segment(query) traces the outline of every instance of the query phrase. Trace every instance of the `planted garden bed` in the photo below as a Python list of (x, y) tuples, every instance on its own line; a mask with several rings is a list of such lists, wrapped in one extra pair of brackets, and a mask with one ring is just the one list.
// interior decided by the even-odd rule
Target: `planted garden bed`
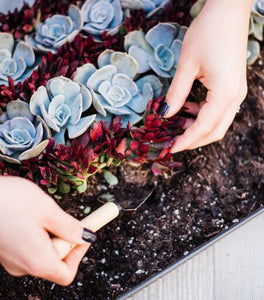
[[(29, 277), (19, 278), (11, 277), (1, 268), (0, 297), (4, 299), (114, 299), (186, 255), (191, 251), (249, 215), (263, 205), (264, 141), (264, 102), (263, 98), (264, 88), (263, 63), (261, 59), (248, 69), (248, 96), (230, 129), (223, 140), (203, 148), (182, 153), (176, 156), (174, 161), (183, 161), (182, 167), (165, 169), (160, 175), (154, 176), (151, 169), (151, 163), (136, 167), (127, 161), (117, 168), (112, 166), (110, 170), (118, 179), (118, 184), (110, 187), (101, 171), (89, 178), (87, 191), (82, 194), (73, 193), (63, 197), (57, 201), (66, 211), (78, 218), (83, 218), (86, 214), (89, 206), (93, 210), (101, 205), (97, 200), (100, 195), (109, 193), (117, 199), (141, 199), (145, 191), (156, 185), (155, 193), (134, 213), (124, 213), (115, 220), (98, 232), (98, 240), (84, 257), (75, 280), (69, 287), (61, 287), (46, 281)], [(170, 13), (169, 17), (187, 26), (190, 19), (188, 13), (190, 6), (183, 1), (177, 1), (178, 12)], [(26, 89), (19, 85), (17, 94), (24, 96), (31, 93), (29, 83)], [(200, 87), (194, 86), (192, 100), (201, 100)], [(102, 49), (88, 40), (94, 48), (89, 60)], [(48, 57), (45, 68), (51, 72), (55, 67), (47, 64), (52, 60)], [(44, 80), (43, 73), (41, 78), (33, 77), (30, 83)], [(120, 40), (106, 39), (105, 43), (118, 43)], [(73, 70), (65, 69), (65, 75), (73, 73)], [(148, 22), (144, 31), (153, 26)], [(135, 20), (139, 21), (142, 16), (140, 12)], [(156, 18), (164, 20), (164, 14)], [(154, 18), (153, 24), (159, 20)], [(136, 26), (131, 21), (130, 26)], [(16, 34), (21, 34), (17, 29)], [(61, 61), (61, 66), (65, 66)]]

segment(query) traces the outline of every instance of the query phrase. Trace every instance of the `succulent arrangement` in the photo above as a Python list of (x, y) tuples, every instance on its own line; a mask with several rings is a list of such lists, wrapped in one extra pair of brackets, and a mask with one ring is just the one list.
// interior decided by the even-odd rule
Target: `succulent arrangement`
[[(260, 56), (260, 47), (259, 42), (264, 40), (263, 39), (264, 14), (264, 4), (263, 0), (254, 0), (252, 8), (252, 10), (250, 18), (249, 35), (248, 42), (247, 61), (248, 65), (252, 65)], [(206, 0), (197, 0), (195, 4), (191, 7), (190, 13), (193, 18), (197, 17), (200, 12), (205, 4)]]
[[(64, 194), (75, 192), (81, 193), (87, 191), (87, 182), (92, 175), (102, 172), (104, 168), (115, 167), (125, 160), (137, 165), (149, 164), (154, 174), (161, 174), (164, 168), (180, 166), (180, 162), (170, 154), (169, 149), (175, 136), (182, 133), (192, 122), (192, 117), (182, 112), (169, 119), (162, 119), (157, 113), (158, 108), (165, 95), (177, 67), (184, 35), (187, 28), (174, 22), (189, 19), (179, 13), (180, 5), (176, 0), (167, 1), (151, 0), (106, 0), (68, 1), (36, 0), (31, 8), (26, 3), (23, 10), (6, 16), (0, 15), (0, 175), (16, 175), (25, 177), (37, 182), (49, 193), (58, 199)], [(41, 53), (41, 61), (34, 58)]]

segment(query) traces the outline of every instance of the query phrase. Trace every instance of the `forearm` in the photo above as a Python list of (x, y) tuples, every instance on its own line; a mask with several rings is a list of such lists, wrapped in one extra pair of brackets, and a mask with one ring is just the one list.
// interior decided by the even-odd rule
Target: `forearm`
[[(245, 52), (245, 57), (246, 55), (245, 48), (247, 47), (248, 37), (249, 24), (249, 20), (252, 9), (253, 4), (253, 0), (206, 0), (205, 4), (202, 10), (198, 16), (194, 21), (194, 23), (198, 23), (201, 25), (198, 27), (206, 28), (207, 34), (217, 41), (220, 38), (215, 35), (221, 33), (223, 38), (222, 44), (218, 47), (224, 47), (229, 44), (235, 43), (240, 45), (240, 50)], [(204, 46), (208, 45), (208, 41), (201, 41), (204, 45)]]
[(225, 10), (227, 14), (229, 11), (238, 13), (243, 13), (242, 17), (247, 17), (250, 15), (252, 8), (254, 0), (206, 0), (206, 2), (204, 8), (206, 7), (207, 8), (212, 7), (215, 9)]

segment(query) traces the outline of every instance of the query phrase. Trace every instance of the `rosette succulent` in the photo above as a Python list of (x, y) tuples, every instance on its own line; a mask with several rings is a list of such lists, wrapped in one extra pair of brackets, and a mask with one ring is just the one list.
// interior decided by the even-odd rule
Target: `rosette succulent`
[(177, 67), (182, 45), (182, 41), (187, 28), (174, 23), (160, 23), (148, 31), (146, 35), (141, 31), (133, 31), (125, 36), (125, 49), (137, 62), (139, 67), (138, 70), (139, 74), (144, 73), (152, 69), (158, 76), (165, 78), (170, 78), (174, 76)]
[(120, 0), (87, 0), (82, 7), (82, 16), (84, 21), (84, 25), (82, 29), (89, 34), (90, 34), (99, 39), (103, 32), (106, 31), (112, 35), (117, 33), (122, 22), (123, 22), (124, 14), (122, 10)]
[(263, 36), (264, 16), (264, 1), (262, 0), (255, 0), (253, 4), (251, 16), (250, 21), (249, 35), (251, 35), (256, 39), (260, 41), (263, 41)]
[(8, 85), (8, 79), (9, 77), (13, 79), (15, 83), (24, 81), (28, 77), (29, 77), (32, 72), (34, 68), (35, 60), (35, 55), (33, 50), (31, 46), (26, 43), (20, 40), (16, 45), (12, 34), (0, 32), (0, 85)]
[(28, 103), (18, 100), (7, 103), (6, 112), (0, 116), (0, 158), (12, 163), (20, 163), (24, 160), (36, 157), (45, 149), (48, 144), (50, 136), (50, 132), (49, 129), (43, 120), (39, 117), (35, 117), (30, 112)]
[(56, 53), (59, 48), (64, 44), (68, 42), (72, 42), (77, 34), (79, 33), (83, 25), (83, 22), (80, 9), (74, 5), (70, 5), (68, 12), (68, 16), (56, 14), (51, 17), (46, 19), (44, 23), (39, 23), (36, 28), (35, 36), (25, 36), (26, 41), (32, 45), (36, 49), (40, 51), (45, 52), (51, 51), (52, 53)]
[(90, 107), (92, 103), (92, 97), (90, 91), (67, 78), (61, 76), (52, 79), (47, 82), (46, 86), (40, 86), (30, 99), (30, 110), (33, 115), (42, 117), (49, 127), (56, 132), (54, 136), (56, 144), (65, 144), (65, 135), (66, 129), (70, 139), (76, 138), (85, 132), (93, 122), (95, 120), (96, 114), (86, 116), (82, 117), (82, 113)]
[(119, 52), (115, 52), (111, 50), (106, 50), (99, 56), (98, 61), (99, 69), (96, 69), (94, 65), (88, 63), (77, 69), (73, 80), (86, 86), (91, 91), (94, 108), (101, 114), (96, 118), (102, 120), (107, 124), (109, 124), (113, 115), (123, 116), (122, 117), (123, 126), (125, 126), (129, 120), (133, 125), (142, 119), (142, 114), (145, 110), (148, 101), (161, 95), (162, 91), (162, 85), (158, 77), (152, 75), (148, 75), (136, 80), (135, 79), (136, 75), (138, 72), (138, 65), (134, 58), (126, 53)]
[(263, 25), (264, 23), (264, 1), (262, 0), (254, 0), (252, 11), (252, 15), (256, 22), (259, 23)]
[(134, 9), (144, 9), (144, 10), (147, 14), (147, 16), (148, 18), (161, 11), (167, 6), (167, 4), (171, 2), (171, 0), (121, 0), (122, 6), (123, 8)]

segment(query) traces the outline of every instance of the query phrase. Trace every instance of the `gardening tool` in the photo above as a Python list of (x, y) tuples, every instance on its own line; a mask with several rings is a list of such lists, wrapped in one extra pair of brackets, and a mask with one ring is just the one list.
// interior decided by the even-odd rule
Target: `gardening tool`
[[(134, 200), (126, 200), (122, 201), (122, 204), (115, 202), (116, 201), (106, 203), (83, 219), (81, 221), (84, 226), (95, 232), (114, 219), (118, 216), (121, 211), (126, 212), (132, 212), (138, 210), (147, 200), (152, 194), (157, 187), (153, 187), (143, 199), (138, 200), (137, 205)], [(52, 241), (55, 248), (59, 255), (60, 259), (64, 259), (73, 248), (78, 245), (58, 238), (53, 238)], [(99, 199), (100, 203), (101, 201), (100, 197)]]

